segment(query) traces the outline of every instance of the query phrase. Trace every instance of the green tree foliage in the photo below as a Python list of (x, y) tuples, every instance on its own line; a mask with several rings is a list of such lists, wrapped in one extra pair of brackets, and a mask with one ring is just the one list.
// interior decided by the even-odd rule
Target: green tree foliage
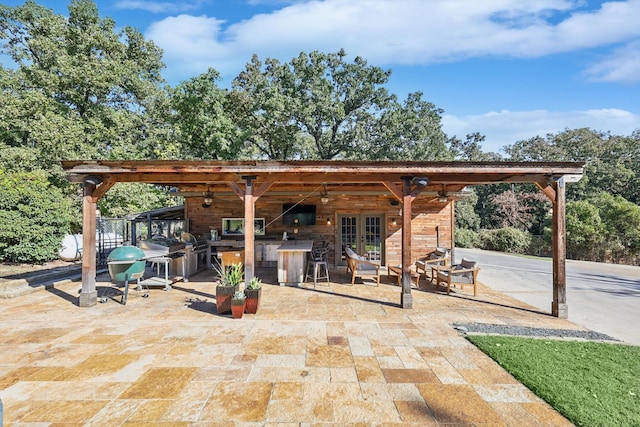
[(7, 262), (43, 262), (57, 258), (63, 236), (68, 233), (70, 224), (73, 218), (70, 202), (57, 187), (50, 185), (45, 171), (20, 172), (0, 172), (0, 260)]
[(301, 149), (297, 136), (299, 129), (294, 120), (292, 100), (283, 90), (286, 84), (283, 80), (288, 72), (287, 66), (274, 59), (267, 59), (263, 71), (263, 63), (254, 55), (246, 67), (234, 80), (232, 84), (233, 90), (229, 97), (229, 111), (238, 127), (247, 131), (246, 138), (249, 145), (248, 150), (258, 158), (267, 159), (285, 159), (300, 158)]
[(566, 205), (566, 224), (567, 256), (574, 259), (582, 259), (592, 261), (601, 261), (604, 257), (603, 244), (606, 238), (606, 231), (605, 226), (600, 216), (600, 212), (597, 206), (586, 200), (581, 200), (569, 203)]
[(102, 216), (110, 218), (121, 218), (133, 213), (143, 212), (159, 208), (173, 206), (177, 205), (176, 198), (169, 195), (165, 189), (157, 186), (139, 183), (118, 183), (107, 192), (104, 197), (98, 201), (98, 207)]
[(66, 158), (147, 158), (152, 156), (156, 141), (149, 141), (149, 137), (155, 133), (150, 128), (155, 119), (147, 115), (162, 98), (161, 51), (152, 43), (144, 40), (140, 33), (128, 26), (117, 32), (114, 20), (99, 17), (96, 5), (89, 0), (71, 0), (68, 18), (55, 14), (52, 10), (28, 0), (23, 6), (0, 8), (0, 37), (3, 41), (1, 52), (13, 59), (17, 66), (15, 70), (3, 69), (0, 75), (3, 85), (1, 102), (9, 107), (0, 112), (0, 135), (6, 145), (26, 147), (36, 150), (43, 170), (53, 163)]
[[(96, 5), (91, 0), (71, 0), (68, 17), (55, 14), (52, 10), (29, 0), (21, 6), (12, 7), (0, 5), (0, 52), (13, 60), (16, 66), (9, 68), (0, 67), (0, 103), (4, 106), (0, 111), (0, 167), (8, 171), (25, 171), (44, 170), (48, 172), (48, 181), (59, 188), (63, 196), (71, 197), (76, 209), (76, 216), (80, 217), (79, 188), (64, 179), (59, 162), (63, 159), (145, 159), (162, 157), (172, 133), (168, 119), (169, 103), (160, 73), (163, 67), (160, 49), (132, 28), (117, 29), (114, 20), (99, 17)], [(35, 191), (31, 197), (39, 197)]]
[(452, 156), (446, 145), (446, 136), (441, 128), (441, 115), (443, 111), (433, 104), (423, 100), (421, 91), (409, 94), (403, 104), (398, 103), (393, 96), (386, 107), (381, 113), (379, 119), (372, 118), (373, 128), (371, 132), (365, 133), (357, 145), (357, 149), (353, 150), (349, 157), (356, 159), (416, 160), (451, 160)]
[(177, 130), (176, 141), (178, 148), (178, 156), (183, 159), (213, 159), (226, 160), (238, 158), (243, 144), (243, 136), (225, 109), (227, 92), (216, 85), (216, 81), (220, 79), (218, 72), (210, 68), (207, 72), (184, 82), (178, 85), (172, 92), (171, 103), (174, 114), (172, 118)]
[(584, 176), (579, 183), (573, 184), (567, 187), (567, 199), (571, 201), (584, 199), (604, 191), (615, 195), (619, 195), (636, 204), (640, 203), (640, 130), (636, 130), (631, 136), (627, 137), (613, 135), (584, 128), (546, 135), (546, 138), (537, 137), (524, 141), (520, 141), (511, 146), (505, 147), (505, 152), (515, 161), (580, 161), (586, 163)]
[(465, 228), (460, 228), (456, 227), (455, 232), (455, 236), (454, 238), (456, 247), (465, 248), (476, 248), (481, 246), (482, 242), (480, 238), (479, 233), (473, 230)]
[(629, 261), (640, 256), (640, 206), (626, 200), (620, 196), (616, 196), (606, 192), (602, 192), (594, 197), (591, 202), (599, 208), (599, 214), (605, 226), (605, 247), (609, 251), (614, 262)]
[[(474, 188), (472, 189), (469, 196), (455, 203), (455, 224), (458, 228), (472, 231), (476, 231), (480, 228), (481, 222), (480, 218), (475, 209), (478, 202), (478, 196)], [(469, 247), (468, 245), (463, 247)], [(457, 240), (457, 233), (456, 238)]]
[(483, 247), (487, 249), (510, 253), (526, 253), (531, 243), (531, 236), (528, 232), (512, 227), (505, 227), (505, 228), (486, 230), (482, 230), (480, 236)]
[(504, 159), (498, 153), (487, 153), (482, 151), (482, 143), (487, 138), (476, 131), (475, 133), (467, 134), (465, 142), (454, 136), (448, 140), (449, 148), (451, 154), (455, 160), (468, 161), (499, 161)]
[(269, 58), (263, 64), (255, 54), (245, 69), (234, 79), (229, 108), (239, 127), (247, 130), (248, 152), (269, 159), (387, 159), (400, 160), (449, 159), (450, 155), (446, 146), (446, 137), (441, 128), (441, 111), (432, 104), (423, 100), (421, 93), (411, 93), (402, 105), (385, 88), (390, 72), (370, 65), (362, 58), (356, 57), (353, 62), (348, 62), (344, 50), (335, 53), (304, 52), (286, 64)]
[[(567, 250), (569, 257), (594, 261), (636, 264), (640, 263), (640, 206), (630, 202), (619, 196), (615, 196), (605, 192), (601, 192), (588, 199), (567, 203), (566, 212)], [(545, 238), (550, 242), (550, 225), (545, 231)]]

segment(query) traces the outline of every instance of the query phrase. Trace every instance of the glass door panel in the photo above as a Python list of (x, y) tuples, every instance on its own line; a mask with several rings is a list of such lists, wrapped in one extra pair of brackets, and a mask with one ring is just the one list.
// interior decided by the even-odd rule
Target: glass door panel
[(346, 247), (349, 247), (357, 253), (366, 257), (373, 262), (383, 264), (384, 248), (384, 230), (383, 226), (384, 216), (380, 214), (342, 214), (338, 216), (338, 221), (340, 229), (341, 256), (338, 260), (338, 265), (346, 265), (346, 255), (344, 251)]
[(340, 233), (341, 239), (341, 256), (339, 261), (339, 265), (346, 265), (346, 259), (345, 248), (349, 247), (358, 253), (358, 229), (357, 225), (358, 221), (358, 216), (340, 215), (339, 218)]
[(380, 216), (363, 216), (362, 220), (363, 226), (363, 234), (362, 238), (364, 245), (364, 253), (370, 261), (381, 264), (382, 258), (382, 233), (381, 229), (382, 219)]

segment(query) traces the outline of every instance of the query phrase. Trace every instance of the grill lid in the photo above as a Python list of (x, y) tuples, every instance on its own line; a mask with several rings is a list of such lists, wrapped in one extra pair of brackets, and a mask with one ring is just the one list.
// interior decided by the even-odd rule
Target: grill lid
[(106, 262), (113, 262), (130, 261), (132, 262), (143, 259), (145, 255), (143, 251), (139, 248), (135, 246), (122, 246), (113, 250), (109, 255)]

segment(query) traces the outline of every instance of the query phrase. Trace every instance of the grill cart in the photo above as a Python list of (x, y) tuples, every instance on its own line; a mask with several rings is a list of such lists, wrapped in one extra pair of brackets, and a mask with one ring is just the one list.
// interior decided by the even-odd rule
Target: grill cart
[[(144, 259), (145, 255), (144, 251), (137, 247), (133, 246), (123, 246), (115, 249), (110, 253), (107, 259), (108, 269), (112, 282), (124, 282), (124, 288), (120, 302), (122, 305), (126, 305), (128, 293), (129, 280), (137, 280), (138, 288), (141, 289), (140, 284), (140, 280), (144, 275), (146, 263)], [(107, 291), (114, 289), (109, 287), (105, 292), (101, 299), (103, 303), (107, 302)], [(142, 297), (148, 297), (148, 289)]]

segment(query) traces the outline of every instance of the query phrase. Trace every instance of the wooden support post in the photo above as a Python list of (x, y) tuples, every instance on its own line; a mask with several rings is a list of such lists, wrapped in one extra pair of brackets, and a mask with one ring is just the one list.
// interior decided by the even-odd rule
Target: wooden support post
[(83, 224), (82, 233), (83, 237), (82, 260), (82, 287), (78, 303), (80, 307), (88, 307), (96, 305), (97, 301), (96, 278), (96, 217), (97, 201), (92, 195), (97, 186), (85, 183), (82, 202), (83, 216)]
[(553, 223), (552, 227), (553, 241), (553, 290), (552, 315), (561, 318), (568, 318), (568, 307), (566, 303), (566, 235), (565, 212), (566, 205), (565, 200), (565, 182), (562, 176), (552, 185), (555, 192), (555, 202), (553, 208)]
[(449, 203), (450, 213), (450, 233), (451, 237), (450, 242), (450, 265), (453, 265), (455, 262), (455, 200), (451, 200)]
[(244, 201), (245, 207), (244, 217), (245, 225), (244, 233), (245, 245), (244, 273), (245, 279), (245, 283), (249, 283), (254, 276), (254, 260), (255, 254), (254, 250), (255, 236), (254, 220), (255, 216), (254, 189), (252, 181), (256, 177), (252, 176), (243, 176), (242, 178), (246, 180), (246, 184)]
[(411, 181), (412, 177), (403, 177), (404, 181), (403, 188), (403, 205), (402, 236), (402, 285), (401, 304), (402, 308), (412, 309), (411, 281), (411, 240), (412, 232), (411, 228), (412, 208), (412, 202), (413, 198), (411, 188)]

